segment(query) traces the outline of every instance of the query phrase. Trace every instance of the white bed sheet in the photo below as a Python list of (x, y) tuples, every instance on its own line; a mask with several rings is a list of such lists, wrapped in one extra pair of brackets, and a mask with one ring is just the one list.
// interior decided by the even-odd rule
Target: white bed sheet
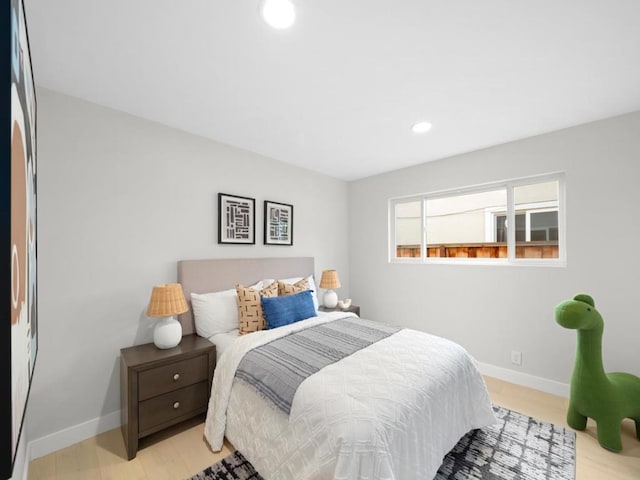
[(484, 382), (472, 358), (457, 344), (422, 332), (403, 330), (321, 370), (303, 382), (296, 393), (289, 418), (241, 381), (234, 381), (235, 370), (246, 351), (290, 332), (345, 316), (344, 312), (332, 313), (277, 329), (239, 337), (217, 365), (204, 434), (214, 450), (222, 448), (223, 435), (248, 458), (266, 480), (409, 480), (433, 478), (444, 456), (467, 431), (493, 424), (494, 418)]
[[(228, 332), (220, 333), (208, 337), (209, 341), (216, 345), (216, 361), (219, 362), (222, 354), (230, 347), (233, 342), (239, 338), (239, 329), (235, 329)], [(324, 316), (333, 314), (333, 312), (325, 312), (317, 311), (317, 316)]]
[(208, 340), (212, 342), (216, 347), (216, 359), (219, 363), (222, 354), (239, 338), (239, 329), (235, 329), (229, 332), (219, 333), (208, 337)]

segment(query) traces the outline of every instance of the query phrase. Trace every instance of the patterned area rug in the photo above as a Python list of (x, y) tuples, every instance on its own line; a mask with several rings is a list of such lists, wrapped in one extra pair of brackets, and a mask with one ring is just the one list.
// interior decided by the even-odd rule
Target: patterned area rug
[(498, 423), (483, 430), (474, 430), (465, 435), (446, 456), (434, 480), (460, 480), (464, 479), (501, 480), (573, 480), (575, 476), (575, 432), (498, 406), (493, 406)]
[[(493, 406), (499, 423), (486, 429), (473, 431), (464, 436), (445, 458), (434, 480), (575, 480), (575, 433), (564, 428), (497, 406)], [(263, 480), (253, 467), (238, 451), (194, 476), (189, 480)]]
[(240, 452), (236, 451), (219, 462), (193, 476), (190, 480), (265, 480), (255, 470), (253, 466), (248, 462)]

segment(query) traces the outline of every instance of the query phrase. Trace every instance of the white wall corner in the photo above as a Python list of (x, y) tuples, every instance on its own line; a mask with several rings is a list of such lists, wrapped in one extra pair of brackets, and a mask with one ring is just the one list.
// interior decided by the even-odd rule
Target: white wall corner
[(8, 480), (28, 480), (29, 463), (30, 455), (30, 443), (24, 441), (26, 434), (24, 426), (22, 434), (23, 440), (19, 443), (15, 458), (15, 460), (12, 475)]
[(26, 451), (24, 461), (24, 467), (22, 473), (22, 479), (20, 480), (28, 480), (29, 474), (29, 465), (31, 457), (31, 442), (29, 442), (26, 447)]
[(28, 459), (33, 460), (87, 439), (109, 430), (119, 427), (121, 424), (121, 411), (119, 410), (101, 417), (90, 420), (64, 429), (34, 440), (28, 443)]
[(569, 398), (570, 390), (571, 385), (540, 377), (485, 363), (478, 362), (478, 368), (482, 374), (515, 384), (531, 388), (562, 397)]

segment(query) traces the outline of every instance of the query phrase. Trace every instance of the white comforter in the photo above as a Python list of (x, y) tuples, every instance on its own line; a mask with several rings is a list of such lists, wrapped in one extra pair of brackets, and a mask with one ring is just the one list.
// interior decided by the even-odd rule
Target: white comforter
[(484, 382), (473, 360), (462, 347), (450, 341), (414, 330), (403, 330), (320, 370), (302, 383), (295, 394), (289, 419), (240, 380), (234, 382), (235, 370), (247, 351), (291, 332), (346, 316), (337, 312), (283, 327), (240, 337), (222, 357), (216, 368), (205, 428), (205, 436), (215, 452), (221, 449), (224, 435), (256, 468), (266, 480), (403, 480), (432, 479), (446, 454), (467, 431), (491, 425), (495, 420)]

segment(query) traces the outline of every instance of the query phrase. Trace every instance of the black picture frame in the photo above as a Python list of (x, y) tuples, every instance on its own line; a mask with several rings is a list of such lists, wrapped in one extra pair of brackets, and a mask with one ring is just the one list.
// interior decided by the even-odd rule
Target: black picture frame
[(218, 196), (218, 244), (236, 244), (255, 245), (255, 198), (219, 193)]
[(21, 438), (27, 403), (31, 387), (38, 349), (37, 254), (37, 164), (36, 97), (24, 5), (22, 0), (12, 0), (0, 12), (0, 70), (4, 72), (0, 86), (0, 129), (2, 133), (0, 143), (0, 216), (0, 251), (4, 252), (0, 257), (0, 289), (5, 297), (0, 350), (1, 379), (6, 382), (0, 394), (0, 478), (11, 478)]
[(293, 246), (293, 231), (294, 209), (293, 205), (276, 202), (268, 200), (264, 202), (264, 245), (270, 245)]

